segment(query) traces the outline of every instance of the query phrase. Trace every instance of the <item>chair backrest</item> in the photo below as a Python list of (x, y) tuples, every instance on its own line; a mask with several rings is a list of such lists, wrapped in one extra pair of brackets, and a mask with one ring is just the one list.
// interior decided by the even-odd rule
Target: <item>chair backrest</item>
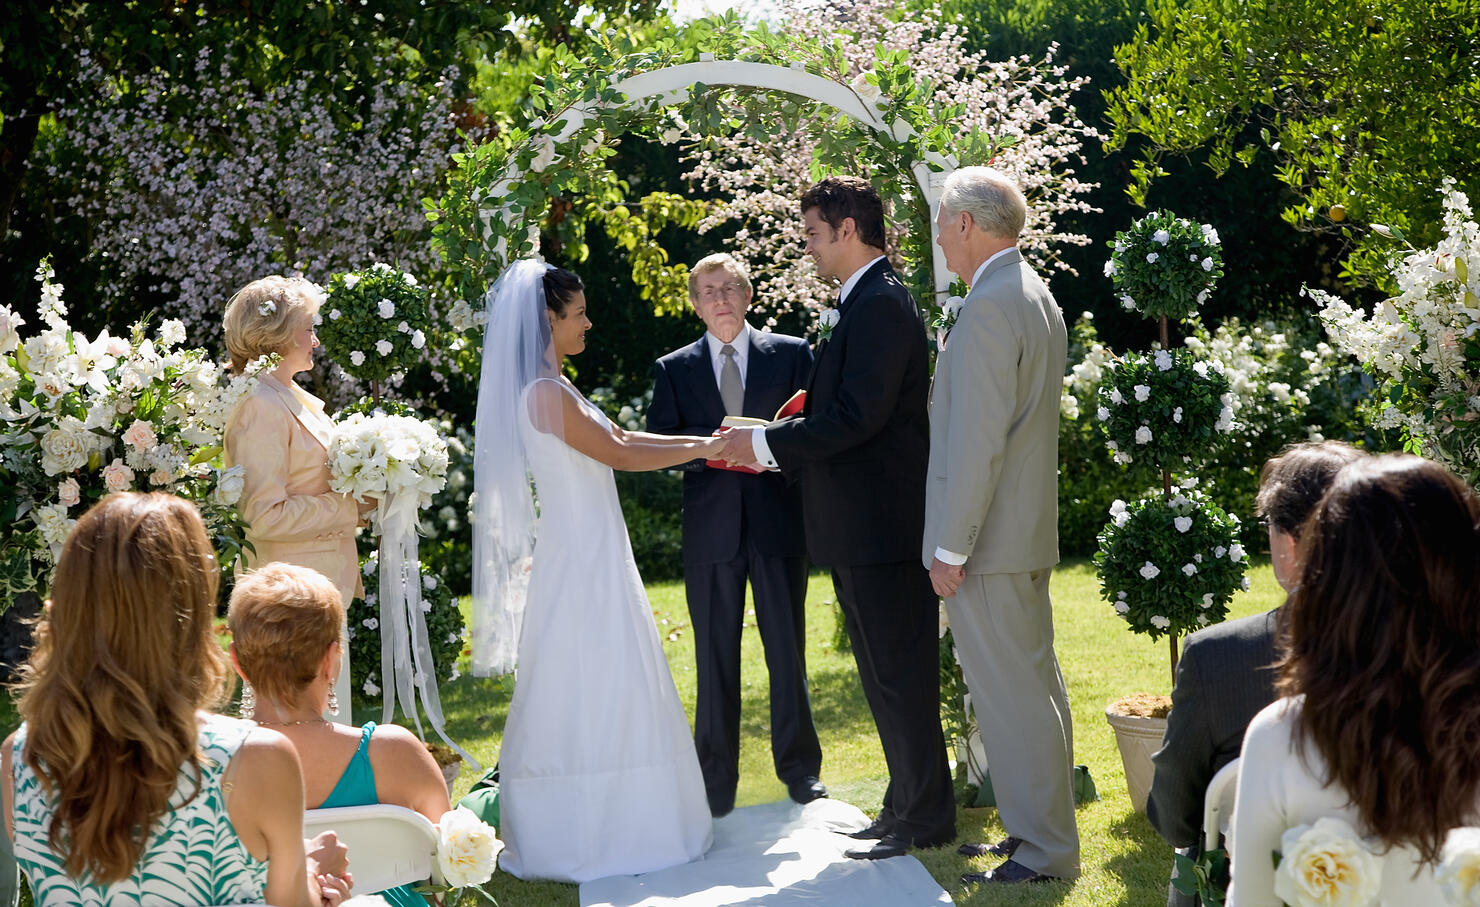
[(429, 879), (440, 884), (442, 877), (436, 857), (438, 838), (436, 828), (425, 816), (407, 808), (384, 804), (305, 810), (304, 835), (309, 838), (331, 829), (348, 849), (349, 869), (353, 876), (355, 893), (370, 893), (401, 885), (418, 883)]
[(1217, 772), (1209, 783), (1205, 793), (1203, 830), (1204, 848), (1209, 850), (1217, 848), (1220, 835), (1226, 834), (1232, 818), (1240, 758), (1234, 758)]

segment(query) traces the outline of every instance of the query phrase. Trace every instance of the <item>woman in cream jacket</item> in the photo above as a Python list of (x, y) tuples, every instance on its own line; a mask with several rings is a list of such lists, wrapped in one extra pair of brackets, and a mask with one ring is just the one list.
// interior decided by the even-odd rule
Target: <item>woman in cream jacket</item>
[[(232, 370), (239, 373), (252, 360), (271, 353), (281, 356), (281, 364), (272, 372), (263, 374), (254, 392), (239, 402), (227, 423), (224, 440), (226, 464), (245, 466), (243, 490), (238, 507), (248, 526), (245, 537), (252, 550), (244, 552), (238, 569), (249, 569), (277, 561), (316, 569), (336, 585), (346, 607), (362, 593), (355, 540), (355, 528), (374, 505), (329, 490), (328, 451), (335, 429), (320, 400), (294, 383), (293, 376), (312, 368), (313, 350), (319, 346), (314, 327), (322, 293), (309, 281), (272, 275), (255, 281), (238, 290), (228, 305), (223, 323)], [(340, 721), (349, 722), (351, 687), (347, 644), (335, 688)]]

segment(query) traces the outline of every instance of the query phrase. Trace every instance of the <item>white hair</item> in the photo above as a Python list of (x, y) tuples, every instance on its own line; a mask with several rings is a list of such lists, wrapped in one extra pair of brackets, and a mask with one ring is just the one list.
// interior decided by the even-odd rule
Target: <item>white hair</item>
[(996, 169), (973, 165), (954, 171), (946, 180), (940, 202), (941, 207), (953, 214), (968, 213), (983, 232), (994, 237), (1016, 239), (1022, 231), (1026, 216), (1026, 201), (1016, 183)]

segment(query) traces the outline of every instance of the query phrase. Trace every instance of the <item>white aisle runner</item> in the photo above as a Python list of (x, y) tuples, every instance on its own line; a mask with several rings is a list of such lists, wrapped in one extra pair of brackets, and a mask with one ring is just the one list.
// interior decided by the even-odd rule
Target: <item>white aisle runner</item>
[(714, 822), (714, 845), (702, 860), (642, 875), (608, 877), (580, 885), (581, 907), (730, 907), (734, 905), (764, 905), (768, 907), (816, 907), (820, 905), (847, 905), (851, 907), (920, 907), (952, 904), (951, 899), (917, 859), (908, 856), (876, 861), (850, 860), (843, 853), (862, 844), (841, 833), (865, 827), (869, 820), (856, 806), (822, 798), (804, 806), (787, 801), (738, 809)]

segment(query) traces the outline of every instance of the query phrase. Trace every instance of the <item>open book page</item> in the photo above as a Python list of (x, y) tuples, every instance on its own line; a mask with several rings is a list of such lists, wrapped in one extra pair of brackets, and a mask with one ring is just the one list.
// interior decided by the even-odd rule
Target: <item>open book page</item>
[[(805, 403), (806, 390), (798, 390), (778, 410), (774, 418), (770, 420), (741, 416), (726, 416), (720, 425), (727, 428), (763, 428), (793, 417), (801, 412)], [(755, 465), (731, 466), (722, 460), (710, 459), (705, 461), (707, 467), (757, 474), (766, 471)]]

